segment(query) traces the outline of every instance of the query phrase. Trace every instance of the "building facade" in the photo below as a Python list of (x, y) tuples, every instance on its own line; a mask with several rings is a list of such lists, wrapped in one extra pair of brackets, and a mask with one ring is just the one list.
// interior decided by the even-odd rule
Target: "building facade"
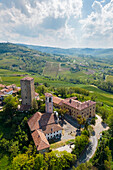
[[(90, 118), (91, 117), (95, 117), (96, 103), (97, 102), (92, 101), (88, 100), (90, 101), (81, 102), (73, 98), (66, 98), (68, 99), (63, 99), (62, 102), (60, 98), (59, 101), (60, 101), (59, 103), (59, 107), (62, 109), (66, 109), (68, 110), (67, 114), (68, 114), (74, 118), (75, 119), (77, 119), (77, 116), (80, 115), (86, 119)], [(57, 103), (58, 99), (56, 97), (54, 98), (53, 96), (53, 104), (54, 106), (58, 105), (58, 101)]]
[(45, 101), (46, 107), (45, 110), (46, 108), (46, 113), (53, 113), (53, 95), (49, 93), (45, 93)]
[(44, 113), (36, 112), (28, 121), (28, 125), (30, 129), (32, 137), (38, 152), (41, 153), (47, 152), (50, 146), (48, 141), (51, 139), (56, 138), (54, 139), (61, 138), (63, 129), (58, 122), (57, 118), (53, 112), (53, 98), (52, 94), (48, 93), (45, 93), (45, 107), (46, 113)]
[(35, 97), (34, 81), (34, 79), (30, 77), (26, 77), (20, 80), (21, 88), (21, 93), (22, 101), (22, 105), (27, 105), (31, 107), (33, 102), (33, 100)]

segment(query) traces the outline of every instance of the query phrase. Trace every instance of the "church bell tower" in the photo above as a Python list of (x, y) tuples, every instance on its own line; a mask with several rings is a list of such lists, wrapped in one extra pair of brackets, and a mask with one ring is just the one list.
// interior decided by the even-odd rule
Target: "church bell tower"
[(53, 95), (49, 93), (45, 93), (45, 103), (46, 107), (45, 105), (46, 109), (45, 107), (46, 113), (53, 113)]

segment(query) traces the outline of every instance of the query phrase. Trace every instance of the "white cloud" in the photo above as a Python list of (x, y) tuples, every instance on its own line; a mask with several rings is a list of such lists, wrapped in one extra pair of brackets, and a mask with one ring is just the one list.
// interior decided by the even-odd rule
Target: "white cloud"
[(86, 19), (83, 15), (83, 6), (84, 8), (83, 2), (85, 1), (89, 2), (91, 0), (1, 0), (0, 3), (0, 40), (3, 41), (19, 42), (35, 44), (42, 45), (55, 46), (64, 47), (91, 46), (95, 47), (99, 45), (104, 47), (106, 46), (112, 46), (113, 42), (113, 0), (94, 0), (92, 7), (92, 11), (86, 15)]
[(79, 18), (81, 17), (82, 7), (83, 5), (82, 0), (18, 0), (13, 0), (9, 1), (5, 0), (1, 0), (0, 7), (0, 33), (1, 31), (0, 39), (5, 39), (9, 41), (20, 41), (22, 38), (24, 42), (28, 39), (32, 39), (32, 44), (37, 41), (38, 44), (40, 41), (42, 46), (42, 40), (43, 38), (43, 43), (48, 41), (48, 39), (51, 40), (51, 44), (53, 41), (53, 47), (55, 44), (55, 42), (65, 41), (66, 40), (70, 42), (71, 38), (73, 41), (74, 33), (74, 28), (73, 28), (67, 24), (69, 18), (73, 16), (73, 18)]
[(102, 6), (100, 2), (94, 1), (92, 7), (94, 10), (88, 17), (83, 20), (80, 21), (80, 22), (82, 25), (82, 32), (83, 32), (82, 37), (84, 40), (85, 38), (88, 43), (89, 41), (89, 44), (93, 42), (94, 43), (96, 43), (95, 46), (99, 45), (99, 47), (101, 46), (108, 47), (112, 47), (113, 41), (113, 0), (111, 0), (109, 3), (104, 6)]
[(96, 1), (95, 0), (92, 6), (92, 7), (97, 13), (101, 13), (102, 11), (102, 6), (100, 2)]

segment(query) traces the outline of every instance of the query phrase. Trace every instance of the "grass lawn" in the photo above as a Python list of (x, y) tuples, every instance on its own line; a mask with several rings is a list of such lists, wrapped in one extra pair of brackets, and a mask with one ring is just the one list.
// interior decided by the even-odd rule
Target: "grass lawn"
[(50, 149), (55, 149), (60, 147), (64, 145), (67, 145), (74, 142), (74, 139), (69, 139), (71, 140), (61, 141), (60, 141), (50, 145)]

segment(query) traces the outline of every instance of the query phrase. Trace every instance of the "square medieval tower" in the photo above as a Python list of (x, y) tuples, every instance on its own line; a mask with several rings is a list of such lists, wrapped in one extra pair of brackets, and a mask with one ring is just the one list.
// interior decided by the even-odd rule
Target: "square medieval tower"
[(31, 107), (32, 106), (33, 100), (35, 97), (34, 83), (34, 79), (30, 77), (26, 77), (20, 80), (21, 88), (21, 93), (22, 101), (22, 105), (27, 105)]

